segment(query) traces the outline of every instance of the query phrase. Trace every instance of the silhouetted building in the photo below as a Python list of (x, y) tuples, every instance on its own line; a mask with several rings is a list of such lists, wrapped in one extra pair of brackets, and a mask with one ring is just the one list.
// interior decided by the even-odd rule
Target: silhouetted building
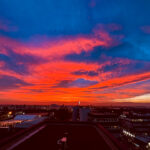
[(79, 116), (79, 107), (78, 106), (74, 106), (73, 109), (72, 117), (72, 121), (77, 121), (77, 120)]
[(88, 107), (82, 107), (79, 109), (80, 121), (88, 121), (88, 115), (90, 112), (90, 108)]

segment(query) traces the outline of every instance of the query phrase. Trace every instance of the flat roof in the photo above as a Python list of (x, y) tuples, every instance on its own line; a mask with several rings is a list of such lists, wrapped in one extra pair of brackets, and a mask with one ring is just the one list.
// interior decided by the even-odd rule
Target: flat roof
[(68, 150), (101, 150), (99, 149), (106, 150), (111, 150), (112, 148), (106, 143), (104, 139), (99, 133), (95, 127), (91, 125), (83, 125), (63, 124), (48, 124), (48, 125), (37, 133), (35, 134), (13, 149), (14, 150), (25, 150), (29, 149), (44, 150), (58, 150), (58, 148), (57, 141), (63, 136), (65, 132), (68, 132)]

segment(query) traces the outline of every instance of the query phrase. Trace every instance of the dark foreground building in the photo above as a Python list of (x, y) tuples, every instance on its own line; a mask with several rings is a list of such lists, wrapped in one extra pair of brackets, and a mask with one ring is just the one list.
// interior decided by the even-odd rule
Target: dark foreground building
[(68, 150), (123, 150), (123, 149), (115, 139), (101, 126), (96, 124), (90, 123), (75, 123), (71, 122), (73, 123), (44, 123), (35, 127), (32, 129), (28, 129), (26, 132), (18, 134), (18, 135), (11, 138), (7, 139), (0, 143), (1, 149), (2, 150), (34, 150), (32, 149), (39, 150), (60, 150), (59, 138), (61, 140), (65, 133), (67, 133), (66, 138), (66, 144), (65, 149)]
[(127, 115), (121, 115), (120, 118), (121, 133), (123, 140), (126, 140), (133, 145), (133, 147), (139, 150), (150, 150), (150, 113), (136, 113), (132, 112)]

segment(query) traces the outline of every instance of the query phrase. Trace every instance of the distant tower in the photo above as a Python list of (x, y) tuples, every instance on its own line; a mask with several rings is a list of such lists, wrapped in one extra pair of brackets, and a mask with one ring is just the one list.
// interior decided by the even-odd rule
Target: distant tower
[(80, 101), (78, 101), (78, 105), (80, 106)]

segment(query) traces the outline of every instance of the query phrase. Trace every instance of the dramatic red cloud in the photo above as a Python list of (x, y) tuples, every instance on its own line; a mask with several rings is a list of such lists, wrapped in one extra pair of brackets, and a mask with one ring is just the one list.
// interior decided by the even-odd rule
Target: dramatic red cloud
[(78, 54), (83, 51), (92, 51), (94, 47), (98, 46), (107, 47), (113, 46), (118, 44), (118, 38), (122, 38), (120, 37), (113, 36), (106, 32), (104, 29), (96, 28), (92, 34), (86, 35), (68, 36), (69, 37), (57, 38), (52, 40), (50, 39), (43, 43), (42, 43), (40, 47), (35, 45), (33, 46), (30, 44), (25, 44), (9, 38), (0, 36), (0, 47), (2, 52), (6, 52), (5, 48), (10, 48), (14, 50), (16, 52), (20, 54), (24, 54), (29, 53), (35, 55), (44, 56), (59, 57), (68, 54), (72, 53), (76, 53)]
[(88, 51), (92, 51), (94, 47), (98, 46), (107, 47), (113, 46), (117, 44), (118, 44), (118, 42), (114, 37), (109, 35), (107, 32), (103, 31), (96, 30), (93, 34), (89, 35), (81, 35), (75, 36), (65, 37), (62, 39), (58, 39), (51, 41), (47, 41), (44, 45), (39, 48), (40, 47), (34, 47), (30, 46), (30, 48), (25, 50), (25, 52), (29, 52), (29, 53), (38, 55), (47, 56), (59, 57), (67, 54), (74, 53), (78, 54), (82, 52), (83, 51), (87, 52)]
[[(70, 88), (61, 87), (53, 88), (56, 84), (57, 83), (63, 80), (74, 80), (78, 78), (74, 75), (70, 74), (70, 72), (80, 69), (90, 70), (94, 68), (95, 69), (99, 67), (101, 67), (97, 64), (87, 64), (81, 63), (65, 62), (61, 61), (63, 62), (56, 62), (50, 63), (46, 65), (37, 66), (30, 77), (30, 75), (21, 78), (25, 80), (34, 85), (29, 86), (21, 87), (18, 89), (14, 89), (7, 91), (0, 92), (4, 98), (11, 99), (14, 97), (19, 100), (19, 104), (24, 102), (29, 103), (36, 103), (34, 102), (43, 103), (51, 103), (55, 102), (68, 103), (74, 103), (80, 100), (82, 104), (83, 103), (95, 103), (93, 104), (100, 103), (108, 103), (114, 102), (112, 101), (116, 99), (123, 98), (121, 99), (132, 97), (141, 94), (145, 94), (147, 91), (148, 93), (147, 88), (143, 87), (146, 84), (142, 85), (139, 85), (138, 89), (134, 87), (134, 84), (138, 82), (144, 81), (150, 79), (150, 73), (143, 73), (139, 74), (131, 75), (115, 78), (110, 79), (106, 77), (102, 77), (104, 76), (104, 74), (94, 77), (84, 76), (85, 79), (93, 80), (97, 80), (101, 83), (99, 83), (94, 86), (87, 87), (81, 88), (74, 88), (68, 87)], [(126, 87), (122, 88), (122, 86), (126, 86), (130, 85), (133, 84), (133, 87)], [(105, 78), (105, 81), (101, 81), (101, 77)], [(116, 90), (112, 89), (114, 88), (119, 88)], [(107, 89), (107, 92), (104, 90)]]
[[(39, 103), (37, 104), (46, 103), (53, 103), (57, 102), (62, 103), (70, 103), (74, 104), (80, 100), (81, 104), (94, 103), (94, 104), (101, 103), (111, 103), (114, 99), (123, 98), (121, 99), (132, 97), (140, 94), (144, 94), (148, 92), (144, 86), (140, 85), (141, 89), (133, 89), (130, 87), (121, 88), (124, 86), (126, 86), (150, 79), (150, 72), (141, 73), (137, 74), (133, 73), (126, 75), (122, 75), (121, 73), (126, 67), (126, 65), (134, 64), (135, 61), (127, 59), (109, 57), (103, 54), (100, 57), (101, 63), (92, 61), (87, 63), (83, 62), (73, 62), (64, 60), (64, 56), (68, 54), (79, 54), (84, 51), (87, 52), (92, 51), (95, 47), (99, 46), (103, 47), (107, 52), (108, 48), (119, 44), (122, 36), (117, 36), (111, 35), (107, 32), (105, 30), (103, 26), (97, 26), (93, 31), (93, 33), (86, 35), (66, 36), (62, 38), (56, 38), (52, 40), (49, 38), (46, 39), (46, 42), (32, 45), (31, 43), (25, 43), (6, 37), (0, 36), (0, 53), (3, 54), (2, 59), (7, 58), (4, 62), (4, 60), (0, 61), (0, 77), (4, 77), (7, 76), (8, 77), (3, 79), (10, 81), (11, 87), (7, 89), (8, 84), (3, 91), (1, 86), (0, 96), (2, 101), (6, 100), (6, 101), (22, 103)], [(14, 59), (12, 58), (6, 57), (10, 55), (10, 51), (14, 52), (12, 56), (17, 55), (15, 59), (22, 56), (26, 56), (24, 61), (18, 60), (20, 61), (15, 61), (14, 69), (19, 66), (27, 68), (28, 73), (19, 73), (6, 66), (11, 65), (9, 59)], [(121, 28), (114, 24), (107, 26), (110, 30), (118, 30)], [(41, 60), (41, 63), (32, 63), (31, 59), (38, 56)], [(114, 66), (116, 67), (113, 69), (108, 69)], [(8, 59), (9, 63), (7, 65), (7, 59)], [(117, 90), (113, 88), (118, 88)]]

